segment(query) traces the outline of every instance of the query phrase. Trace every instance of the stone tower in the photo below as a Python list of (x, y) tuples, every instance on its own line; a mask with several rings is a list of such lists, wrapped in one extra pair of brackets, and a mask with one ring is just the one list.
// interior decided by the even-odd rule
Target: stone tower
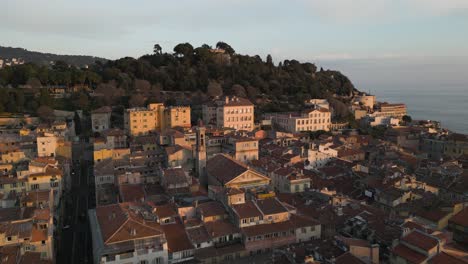
[(201, 121), (200, 120), (199, 124), (196, 129), (196, 148), (195, 146), (196, 158), (195, 169), (201, 185), (206, 187), (208, 183), (207, 181), (206, 168), (206, 138), (205, 133), (206, 129)]

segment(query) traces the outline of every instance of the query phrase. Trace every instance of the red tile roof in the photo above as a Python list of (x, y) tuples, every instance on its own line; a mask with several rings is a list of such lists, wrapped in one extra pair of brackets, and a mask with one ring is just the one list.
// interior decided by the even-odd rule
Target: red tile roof
[(288, 212), (288, 211), (277, 198), (267, 198), (269, 199), (257, 200), (256, 203), (258, 207), (264, 215), (268, 215), (284, 213)]
[(206, 168), (209, 175), (218, 179), (222, 184), (229, 182), (248, 170), (247, 166), (238, 161), (235, 160), (226, 155), (222, 154), (219, 154), (209, 160), (208, 160)]
[(413, 230), (412, 232), (402, 238), (401, 240), (407, 243), (417, 247), (424, 250), (428, 251), (437, 246), (439, 242), (437, 239), (433, 237), (418, 230)]
[(238, 215), (240, 219), (255, 217), (260, 217), (263, 215), (252, 201), (246, 201), (246, 203), (242, 204), (236, 204), (231, 206), (234, 212)]
[(211, 202), (207, 202), (199, 204), (197, 208), (200, 212), (203, 217), (220, 216), (225, 215), (226, 213), (224, 206), (220, 203), (216, 201), (209, 201)]
[(441, 252), (441, 253), (432, 258), (429, 262), (431, 264), (467, 264), (468, 262), (468, 260), (463, 259), (456, 257), (444, 252)]
[(173, 224), (163, 225), (162, 227), (164, 231), (166, 238), (168, 247), (168, 251), (171, 253), (187, 250), (193, 249), (194, 248), (188, 237), (183, 225), (180, 223), (175, 223), (177, 224)]
[(399, 244), (392, 250), (393, 254), (394, 254), (410, 262), (411, 263), (417, 264), (422, 263), (426, 260), (426, 256), (403, 245)]
[(464, 227), (468, 227), (468, 208), (465, 208), (465, 209), (461, 211), (457, 214), (450, 218), (449, 222), (451, 222), (457, 225), (459, 225)]

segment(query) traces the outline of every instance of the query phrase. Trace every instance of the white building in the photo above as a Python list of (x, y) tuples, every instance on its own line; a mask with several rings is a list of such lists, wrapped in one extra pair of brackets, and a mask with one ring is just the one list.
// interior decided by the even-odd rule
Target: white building
[(316, 107), (310, 110), (300, 113), (271, 113), (265, 115), (265, 119), (271, 119), (274, 127), (288, 132), (293, 133), (304, 131), (317, 131), (321, 130), (328, 131), (330, 130), (331, 120), (331, 113), (329, 109)]
[(58, 138), (54, 135), (53, 134), (45, 133), (44, 136), (38, 136), (37, 139), (37, 149), (38, 157), (55, 157), (56, 155), (56, 151)]
[(316, 106), (321, 108), (330, 109), (330, 105), (327, 99), (311, 99), (305, 102), (306, 107), (307, 106)]
[(254, 104), (247, 99), (234, 96), (230, 97), (226, 96), (223, 100), (217, 100), (209, 104), (203, 105), (202, 111), (203, 119), (204, 123), (208, 124), (212, 124), (219, 128), (231, 128), (237, 130), (243, 130), (250, 131), (254, 129)]
[(94, 132), (101, 132), (110, 128), (111, 124), (111, 114), (112, 110), (109, 106), (105, 106), (95, 110), (91, 112), (92, 130)]

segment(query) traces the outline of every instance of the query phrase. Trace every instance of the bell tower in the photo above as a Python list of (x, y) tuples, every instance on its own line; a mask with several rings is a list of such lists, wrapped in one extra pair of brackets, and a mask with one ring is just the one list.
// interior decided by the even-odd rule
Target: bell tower
[(195, 148), (196, 156), (196, 161), (195, 165), (196, 173), (202, 186), (206, 187), (208, 183), (207, 181), (206, 168), (206, 137), (205, 133), (206, 129), (201, 121), (199, 121), (199, 124), (196, 129), (196, 144)]

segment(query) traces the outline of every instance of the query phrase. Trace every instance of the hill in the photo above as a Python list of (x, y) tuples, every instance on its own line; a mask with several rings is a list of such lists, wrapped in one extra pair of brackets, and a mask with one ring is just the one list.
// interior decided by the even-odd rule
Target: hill
[[(189, 42), (176, 45), (171, 53), (163, 52), (158, 44), (154, 45), (154, 53), (136, 59), (128, 57), (95, 64), (86, 69), (78, 69), (62, 63), (57, 63), (51, 67), (29, 64), (8, 67), (0, 71), (0, 86), (10, 86), (14, 88), (26, 84), (37, 87), (44, 85), (86, 86), (93, 90), (92, 96), (84, 91), (74, 93), (69, 102), (61, 102), (65, 106), (90, 110), (104, 105), (141, 106), (149, 102), (164, 101), (168, 104), (189, 104), (197, 106), (213, 97), (225, 95), (234, 95), (248, 98), (257, 105), (258, 112), (299, 110), (304, 107), (304, 101), (311, 98), (328, 98), (335, 109), (342, 109), (340, 116), (345, 119), (349, 114), (346, 105), (355, 90), (351, 81), (339, 71), (319, 69), (312, 63), (292, 59), (273, 63), (273, 58), (269, 55), (264, 59), (257, 55), (249, 55), (237, 54), (233, 48), (224, 42), (218, 42), (215, 48), (205, 44), (195, 48)], [(38, 101), (30, 110), (49, 101), (43, 98), (49, 98), (44, 91), (42, 102)]]
[(61, 55), (31, 51), (22, 48), (4, 47), (0, 46), (0, 58), (8, 59), (15, 58), (20, 58), (27, 62), (34, 63), (42, 65), (48, 65), (52, 62), (59, 61), (63, 61), (69, 64), (74, 66), (81, 67), (86, 65), (90, 65), (95, 63), (95, 61), (99, 61), (103, 62), (107, 61), (106, 59), (97, 57), (81, 55)]

